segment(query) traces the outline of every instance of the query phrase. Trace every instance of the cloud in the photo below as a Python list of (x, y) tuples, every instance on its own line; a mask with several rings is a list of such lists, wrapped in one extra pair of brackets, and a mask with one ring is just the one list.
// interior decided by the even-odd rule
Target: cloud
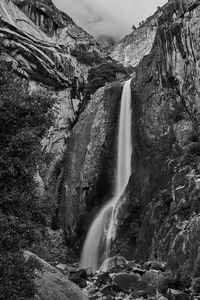
[(140, 21), (144, 20), (148, 17), (155, 12), (157, 7), (161, 6), (167, 2), (167, 0), (53, 0), (53, 1), (57, 7), (68, 14), (79, 25), (88, 32), (96, 37), (100, 35), (109, 35), (119, 39), (130, 32), (133, 24), (137, 26)]

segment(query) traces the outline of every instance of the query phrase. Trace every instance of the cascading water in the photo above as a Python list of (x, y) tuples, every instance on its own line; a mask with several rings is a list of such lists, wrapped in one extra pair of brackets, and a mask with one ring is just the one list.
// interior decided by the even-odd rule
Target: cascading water
[(81, 265), (85, 268), (89, 268), (94, 272), (99, 269), (103, 262), (109, 257), (110, 251), (111, 242), (113, 235), (114, 215), (114, 211), (117, 204), (125, 188), (128, 183), (129, 178), (131, 174), (131, 156), (132, 152), (131, 137), (131, 89), (130, 87), (131, 79), (126, 82), (124, 86), (121, 100), (120, 117), (119, 121), (118, 142), (117, 165), (117, 172), (114, 197), (103, 207), (92, 224), (88, 233), (83, 249), (81, 260)]

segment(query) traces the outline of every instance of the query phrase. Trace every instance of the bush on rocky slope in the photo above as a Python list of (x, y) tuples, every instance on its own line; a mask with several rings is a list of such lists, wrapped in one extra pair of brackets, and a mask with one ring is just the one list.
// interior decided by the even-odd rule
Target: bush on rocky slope
[(18, 78), (11, 72), (6, 64), (1, 63), (0, 70), (0, 229), (1, 233), (0, 240), (0, 299), (31, 299), (35, 292), (35, 286), (33, 282), (34, 274), (34, 268), (29, 261), (25, 261), (23, 256), (22, 249), (28, 247), (39, 238), (37, 232), (39, 227), (43, 228), (46, 224), (47, 220), (47, 215), (51, 209), (51, 205), (49, 205), (47, 199), (43, 199), (38, 193), (39, 187), (35, 179), (35, 175), (37, 171), (44, 163), (44, 159), (42, 151), (41, 140), (47, 130), (51, 125), (53, 119), (52, 114), (50, 109), (53, 104), (53, 100), (49, 97), (49, 93), (45, 94), (29, 94), (28, 86), (26, 82)]

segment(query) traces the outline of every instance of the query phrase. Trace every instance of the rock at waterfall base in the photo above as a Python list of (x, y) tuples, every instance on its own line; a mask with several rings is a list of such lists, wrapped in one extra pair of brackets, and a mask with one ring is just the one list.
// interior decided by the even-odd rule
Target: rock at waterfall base
[(38, 290), (36, 296), (36, 300), (73, 300), (87, 300), (87, 297), (81, 292), (80, 288), (73, 283), (56, 268), (51, 265), (34, 254), (26, 250), (24, 253), (26, 259), (32, 257), (38, 261), (41, 266), (42, 270), (36, 270), (36, 275), (35, 282)]
[(118, 273), (120, 274), (116, 274), (114, 278), (113, 283), (117, 286), (122, 290), (127, 292), (131, 290), (131, 286), (135, 283), (140, 279), (140, 277), (139, 275), (134, 273), (130, 274), (126, 273)]

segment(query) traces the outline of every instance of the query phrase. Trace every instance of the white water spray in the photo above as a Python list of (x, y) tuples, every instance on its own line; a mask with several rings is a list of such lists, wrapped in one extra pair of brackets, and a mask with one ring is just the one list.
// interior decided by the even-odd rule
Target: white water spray
[(110, 250), (111, 242), (113, 237), (114, 217), (114, 211), (117, 204), (125, 188), (128, 183), (129, 178), (131, 174), (131, 156), (132, 152), (131, 137), (131, 89), (130, 87), (131, 79), (126, 82), (124, 86), (121, 100), (120, 117), (119, 121), (118, 142), (117, 165), (117, 173), (115, 187), (115, 192), (114, 196), (101, 210), (95, 219), (91, 226), (86, 239), (83, 250), (81, 260), (81, 265), (85, 268), (89, 268), (94, 272), (99, 269), (103, 262), (108, 258), (110, 254)]

